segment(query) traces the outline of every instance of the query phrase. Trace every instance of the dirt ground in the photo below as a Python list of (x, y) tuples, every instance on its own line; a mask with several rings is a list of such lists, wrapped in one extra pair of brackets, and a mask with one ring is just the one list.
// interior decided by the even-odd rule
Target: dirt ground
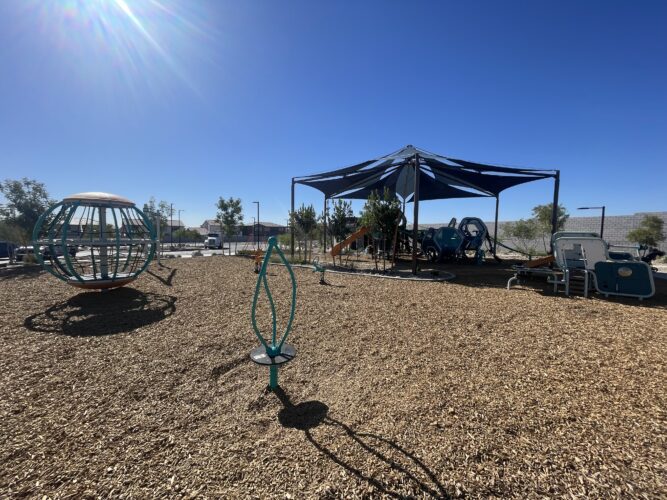
[[(37, 270), (0, 273), (0, 497), (166, 496), (231, 498), (506, 497), (564, 496), (657, 498), (667, 496), (667, 281), (657, 282), (659, 293), (646, 301), (555, 296), (542, 284), (504, 290), (510, 271), (504, 266), (443, 266), (458, 276), (451, 282), (418, 282), (327, 274), (328, 285), (318, 285), (318, 275), (307, 269), (294, 269), (298, 282), (297, 314), (288, 341), (298, 349), (296, 358), (280, 370), (281, 392), (267, 392), (268, 370), (249, 361), (249, 351), (259, 344), (251, 329), (250, 308), (256, 280), (251, 261), (237, 256), (166, 260), (163, 267), (155, 264), (132, 285), (110, 292), (81, 292)], [(283, 326), (290, 299), (286, 268), (270, 266), (269, 281)], [(265, 296), (259, 307), (260, 327), (271, 326)]]

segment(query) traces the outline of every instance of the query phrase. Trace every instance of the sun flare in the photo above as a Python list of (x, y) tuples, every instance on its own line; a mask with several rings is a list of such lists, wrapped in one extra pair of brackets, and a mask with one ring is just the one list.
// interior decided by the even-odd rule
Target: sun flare
[(195, 91), (195, 86), (188, 74), (187, 63), (192, 50), (202, 48), (200, 42), (207, 32), (203, 21), (205, 17), (190, 4), (174, 0), (32, 0), (25, 3), (25, 14), (39, 20), (40, 36), (86, 79), (98, 77), (102, 80), (118, 79), (131, 88), (144, 83), (153, 86), (165, 86), (175, 77)]

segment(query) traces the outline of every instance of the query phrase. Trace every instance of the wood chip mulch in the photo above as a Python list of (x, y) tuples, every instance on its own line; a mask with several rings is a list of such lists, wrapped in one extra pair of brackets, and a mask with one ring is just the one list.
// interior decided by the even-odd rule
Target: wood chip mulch
[[(297, 358), (280, 370), (281, 392), (265, 392), (269, 371), (250, 362), (249, 351), (258, 345), (250, 325), (250, 307), (256, 279), (250, 260), (233, 257), (169, 259), (127, 287), (107, 293), (81, 292), (41, 272), (0, 274), (0, 497), (144, 497), (149, 496), (231, 498), (522, 497), (667, 497), (667, 299), (662, 282), (660, 295), (646, 301), (567, 298), (537, 289), (475, 284), (472, 280), (430, 283), (327, 274), (328, 286), (318, 285), (318, 275), (307, 269), (295, 269), (299, 284), (297, 315), (288, 341), (297, 348)], [(269, 278), (284, 325), (289, 293), (286, 269), (272, 265)], [(260, 306), (262, 328), (270, 325), (266, 298)]]

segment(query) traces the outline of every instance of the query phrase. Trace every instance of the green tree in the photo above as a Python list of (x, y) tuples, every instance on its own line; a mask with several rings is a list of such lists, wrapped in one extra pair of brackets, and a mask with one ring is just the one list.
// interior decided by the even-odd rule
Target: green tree
[(304, 248), (304, 260), (309, 261), (309, 246), (311, 257), (312, 255), (312, 242), (317, 226), (317, 220), (316, 211), (312, 205), (305, 206), (303, 203), (296, 211), (290, 214), (291, 223), (295, 229), (296, 236), (299, 238), (299, 258), (301, 258), (301, 248)]
[(539, 233), (539, 229), (533, 219), (520, 219), (519, 221), (506, 223), (503, 227), (503, 237), (510, 238), (514, 241), (517, 248), (524, 253), (532, 255), (537, 253), (532, 244), (538, 237)]
[(659, 216), (653, 215), (645, 215), (639, 226), (627, 234), (627, 239), (636, 243), (653, 247), (657, 247), (660, 242), (665, 240), (665, 235), (663, 231), (664, 227), (664, 221)]
[(279, 234), (278, 237), (278, 242), (282, 250), (283, 249), (288, 249), (290, 248), (291, 240), (291, 236), (288, 232), (283, 234)]
[[(535, 206), (532, 210), (533, 217), (532, 218), (537, 228), (538, 236), (542, 238), (545, 252), (548, 252), (551, 240), (552, 226), (552, 211), (553, 203)], [(567, 220), (570, 218), (564, 206), (559, 204), (558, 209), (556, 231), (559, 231), (563, 229)]]
[(216, 205), (218, 210), (217, 215), (217, 220), (219, 223), (222, 230), (227, 237), (229, 243), (229, 253), (231, 256), (231, 238), (236, 232), (239, 225), (242, 224), (243, 219), (241, 199), (231, 197), (227, 199), (220, 197)]
[(20, 180), (6, 180), (0, 184), (0, 191), (8, 201), (5, 206), (0, 212), (0, 216), (6, 225), (4, 230), (12, 233), (14, 238), (19, 238), (19, 243), (26, 244), (30, 241), (33, 229), (38, 219), (55, 201), (50, 199), (44, 184), (32, 179), (24, 178)]
[(188, 241), (190, 242), (194, 241), (196, 242), (201, 240), (201, 236), (199, 232), (193, 229), (187, 229), (183, 228), (174, 232), (174, 238), (180, 240)]
[(157, 238), (162, 242), (166, 234), (169, 221), (171, 214), (171, 207), (169, 203), (163, 200), (157, 203), (154, 197), (151, 196), (148, 202), (143, 205), (143, 212), (157, 231), (156, 225), (158, 220), (160, 221), (160, 233)]
[[(524, 219), (511, 223), (507, 223), (503, 228), (503, 237), (513, 239), (518, 249), (528, 254), (534, 254), (538, 251), (531, 245), (538, 239), (542, 240), (545, 253), (549, 251), (550, 237), (552, 230), (552, 209), (553, 203), (549, 204), (535, 206), (532, 210), (532, 217), (526, 220)], [(564, 206), (559, 205), (556, 231), (561, 231), (569, 217)]]
[[(337, 243), (343, 241), (351, 232), (348, 226), (348, 221), (353, 215), (351, 203), (343, 200), (338, 199), (333, 202), (332, 209), (329, 219), (329, 229), (330, 233), (335, 239)], [(342, 266), (342, 251), (339, 255)]]
[[(386, 270), (386, 256), (387, 242), (393, 241), (393, 236), (397, 227), (400, 223), (402, 216), (401, 203), (391, 191), (385, 187), (382, 197), (377, 191), (372, 192), (368, 198), (361, 213), (361, 223), (371, 228), (372, 232), (381, 234), (379, 240), (382, 246), (383, 270)], [(376, 247), (374, 254), (376, 270), (378, 266), (378, 252)]]
[(18, 226), (14, 224), (8, 222), (4, 220), (0, 220), (0, 240), (6, 241), (14, 243), (27, 244), (28, 241), (27, 236), (25, 231)]

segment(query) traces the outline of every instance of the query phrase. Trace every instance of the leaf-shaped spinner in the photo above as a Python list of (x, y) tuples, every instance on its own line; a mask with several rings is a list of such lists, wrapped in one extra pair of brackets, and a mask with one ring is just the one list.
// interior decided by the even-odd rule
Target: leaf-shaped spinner
[[(277, 245), (277, 241), (275, 237), (270, 237), (268, 241), (268, 247), (264, 257), (255, 288), (255, 293), (253, 299), (251, 315), (253, 329), (256, 335), (270, 356), (274, 356), (280, 353), (283, 345), (290, 331), (294, 317), (296, 304), (296, 280), (292, 269), (284, 254)], [(277, 316), (275, 308), (275, 304), (266, 278), (266, 274), (269, 261), (274, 249), (289, 272), (292, 288), (292, 298), (289, 319), (285, 330), (278, 344), (276, 344), (277, 336)], [(256, 319), (256, 308), (261, 286), (263, 285), (270, 303), (272, 318), (272, 337), (271, 345), (264, 339), (257, 326)]]

